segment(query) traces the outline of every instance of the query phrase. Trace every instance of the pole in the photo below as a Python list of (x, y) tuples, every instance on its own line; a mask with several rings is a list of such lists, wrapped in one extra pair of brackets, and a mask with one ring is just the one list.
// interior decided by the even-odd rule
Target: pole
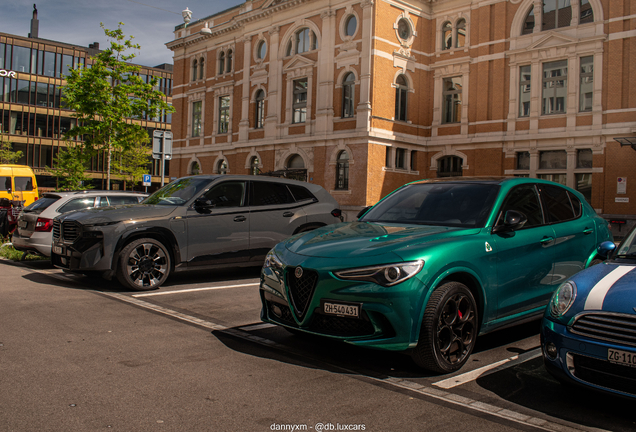
[(162, 133), (161, 140), (161, 187), (165, 186), (164, 185), (165, 167), (165, 133)]

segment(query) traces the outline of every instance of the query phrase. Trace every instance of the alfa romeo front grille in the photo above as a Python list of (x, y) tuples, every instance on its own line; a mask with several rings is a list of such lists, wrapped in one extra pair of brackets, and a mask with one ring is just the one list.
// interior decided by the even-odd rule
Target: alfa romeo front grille
[(604, 313), (593, 313), (579, 316), (569, 330), (573, 333), (593, 339), (632, 346), (636, 346), (636, 316)]
[(300, 277), (296, 277), (296, 268), (288, 268), (287, 270), (286, 279), (289, 289), (290, 298), (298, 319), (302, 319), (306, 314), (308, 306), (311, 301), (318, 278), (317, 271), (303, 269)]

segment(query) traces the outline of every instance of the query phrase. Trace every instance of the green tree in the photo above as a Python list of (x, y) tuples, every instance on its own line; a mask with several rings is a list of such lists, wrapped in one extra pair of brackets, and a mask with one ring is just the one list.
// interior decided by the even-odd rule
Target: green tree
[(22, 156), (24, 152), (18, 151), (13, 151), (11, 142), (5, 140), (4, 138), (0, 137), (0, 164), (15, 164)]
[(149, 173), (148, 166), (150, 162), (151, 149), (145, 145), (140, 145), (132, 146), (126, 150), (116, 153), (113, 159), (112, 164), (115, 173), (118, 173), (124, 177), (124, 189), (125, 191), (127, 182), (131, 182), (131, 190), (137, 182), (139, 182), (143, 179), (143, 175)]
[(92, 58), (93, 63), (88, 67), (71, 70), (63, 90), (65, 107), (74, 111), (74, 115), (78, 120), (78, 125), (68, 131), (65, 138), (82, 137), (87, 153), (93, 154), (103, 151), (106, 157), (107, 167), (107, 180), (106, 189), (110, 190), (112, 152), (125, 152), (132, 147), (141, 145), (149, 139), (146, 129), (133, 119), (158, 117), (162, 110), (166, 112), (174, 112), (174, 108), (168, 104), (163, 93), (152, 88), (157, 86), (158, 78), (152, 78), (148, 84), (138, 75), (140, 67), (127, 62), (135, 57), (135, 53), (125, 54), (131, 50), (139, 50), (141, 46), (132, 43), (133, 36), (126, 37), (121, 29), (124, 24), (120, 22), (117, 30), (109, 30), (100, 24), (109, 40), (111, 46)]
[(85, 171), (88, 160), (88, 156), (80, 144), (68, 143), (68, 146), (59, 150), (58, 154), (54, 159), (54, 168), (50, 169), (58, 179), (58, 190), (79, 190), (92, 189), (92, 185), (85, 183), (91, 179), (86, 175)]

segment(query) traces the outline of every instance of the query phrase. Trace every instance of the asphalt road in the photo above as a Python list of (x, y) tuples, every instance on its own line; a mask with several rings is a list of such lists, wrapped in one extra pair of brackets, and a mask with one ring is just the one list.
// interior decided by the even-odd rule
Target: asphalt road
[(544, 371), (539, 349), (538, 321), (481, 337), (469, 363), (455, 375), (435, 376), (419, 370), (407, 356), (358, 348), (317, 338), (293, 336), (283, 329), (259, 322), (258, 269), (174, 275), (163, 288), (147, 293), (126, 292), (115, 282), (64, 274), (44, 261), (25, 263), (0, 262), (0, 431), (240, 431), (305, 430), (427, 431), (590, 430), (634, 431), (636, 424), (633, 402), (562, 387)]

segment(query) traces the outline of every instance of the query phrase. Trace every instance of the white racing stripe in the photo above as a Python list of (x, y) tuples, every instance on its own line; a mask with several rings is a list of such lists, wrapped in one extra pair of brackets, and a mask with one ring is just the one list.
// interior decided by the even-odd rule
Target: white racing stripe
[(179, 290), (147, 293), (131, 295), (137, 299), (139, 297), (143, 297), (163, 295), (176, 294), (191, 292), (224, 289), (228, 289), (246, 287), (259, 286), (259, 283), (252, 283), (248, 284), (244, 284), (225, 286), (208, 287)]
[(619, 266), (604, 277), (591, 289), (586, 300), (584, 310), (602, 310), (604, 300), (608, 292), (616, 282), (628, 273), (635, 269), (631, 266)]

